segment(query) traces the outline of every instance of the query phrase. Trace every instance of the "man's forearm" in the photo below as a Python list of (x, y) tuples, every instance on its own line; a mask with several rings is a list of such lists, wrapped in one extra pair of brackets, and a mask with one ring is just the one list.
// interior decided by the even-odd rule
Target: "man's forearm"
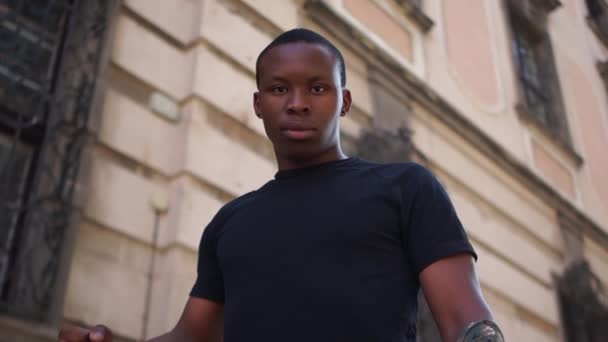
[(193, 339), (187, 339), (190, 337), (186, 336), (182, 336), (180, 339), (180, 336), (176, 336), (176, 334), (172, 332), (171, 332), (164, 334), (151, 339), (147, 340), (147, 342), (172, 342), (185, 341), (189, 342)]
[(167, 333), (151, 339), (147, 340), (147, 342), (182, 342), (180, 341), (189, 342), (204, 342), (202, 341), (198, 341), (192, 336), (181, 330), (177, 328)]
[(171, 331), (167, 333), (151, 339), (147, 340), (147, 342), (223, 342), (223, 336), (208, 337), (198, 338), (180, 329), (179, 325)]

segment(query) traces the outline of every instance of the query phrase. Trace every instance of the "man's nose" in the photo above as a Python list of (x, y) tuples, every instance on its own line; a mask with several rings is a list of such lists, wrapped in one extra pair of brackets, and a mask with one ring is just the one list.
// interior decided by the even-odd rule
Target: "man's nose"
[(287, 109), (289, 113), (296, 114), (306, 114), (310, 111), (310, 107), (308, 95), (305, 91), (295, 89), (290, 92), (288, 100)]

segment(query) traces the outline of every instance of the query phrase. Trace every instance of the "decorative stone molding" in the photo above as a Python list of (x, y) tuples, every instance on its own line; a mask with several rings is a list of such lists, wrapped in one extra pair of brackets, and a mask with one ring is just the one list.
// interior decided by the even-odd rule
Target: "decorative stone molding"
[(409, 0), (395, 0), (399, 6), (403, 9), (406, 15), (416, 23), (423, 32), (428, 32), (434, 26), (434, 22), (422, 11), (421, 5), (421, 1)]
[(597, 68), (600, 75), (607, 90), (608, 90), (608, 60), (606, 60), (597, 63)]
[(532, 16), (537, 15), (539, 13), (548, 14), (554, 10), (562, 5), (560, 0), (508, 0), (510, 5), (518, 7), (523, 12)]
[(544, 9), (548, 12), (550, 12), (556, 9), (562, 5), (561, 1), (557, 0), (531, 0), (535, 3), (540, 7)]
[(562, 241), (562, 254), (564, 263), (566, 266), (583, 259), (584, 257), (584, 247), (582, 230), (580, 229), (580, 225), (585, 223), (577, 222), (577, 218), (564, 213), (558, 213), (558, 219)]
[(596, 36), (604, 45), (608, 46), (608, 3), (604, 0), (588, 0), (586, 2), (588, 10), (588, 15), (586, 19), (589, 28), (593, 31)]
[(538, 33), (543, 33), (548, 14), (561, 5), (561, 2), (557, 0), (508, 0), (508, 6), (510, 10), (514, 12), (528, 22), (529, 25)]
[(385, 163), (398, 162), (405, 162), (410, 161), (411, 149), (411, 133), (407, 128), (403, 127), (396, 132), (391, 132), (381, 129), (375, 129), (369, 130), (363, 133), (356, 143), (356, 152), (358, 156), (368, 160)]
[(590, 342), (603, 341), (608, 334), (608, 327), (605, 323), (608, 319), (608, 307), (606, 304), (606, 293), (599, 279), (593, 273), (588, 263), (585, 259), (581, 259), (568, 265), (562, 275), (556, 278), (557, 287), (562, 317), (565, 329), (566, 340), (571, 341)]

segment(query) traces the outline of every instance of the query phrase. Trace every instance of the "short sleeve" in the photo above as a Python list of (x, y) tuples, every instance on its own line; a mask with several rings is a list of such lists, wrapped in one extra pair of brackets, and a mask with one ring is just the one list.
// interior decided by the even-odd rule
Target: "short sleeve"
[(471, 254), (476, 260), (477, 256), (456, 213), (452, 203), (443, 187), (433, 174), (422, 166), (416, 166), (414, 174), (414, 182), (407, 182), (416, 190), (410, 195), (402, 198), (410, 198), (405, 220), (408, 223), (405, 228), (407, 239), (404, 239), (405, 247), (416, 276), (425, 268), (434, 262), (453, 255), (464, 253)]
[(200, 242), (198, 256), (197, 277), (194, 285), (190, 293), (190, 296), (208, 299), (217, 302), (224, 303), (224, 284), (222, 272), (218, 262), (217, 251), (217, 218), (218, 214), (205, 229)]

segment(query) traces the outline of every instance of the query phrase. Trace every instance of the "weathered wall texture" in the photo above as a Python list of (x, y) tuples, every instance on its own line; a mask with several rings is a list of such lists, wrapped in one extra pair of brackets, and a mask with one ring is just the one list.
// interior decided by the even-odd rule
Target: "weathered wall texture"
[[(584, 2), (569, 0), (551, 13), (548, 23), (573, 143), (568, 151), (516, 114), (518, 80), (514, 72), (509, 29), (503, 1), (474, 1), (465, 6), (458, 1), (426, 0), (421, 10), (434, 24), (427, 32), (393, 0), (338, 0), (316, 1), (292, 0), (125, 0), (115, 20), (110, 61), (103, 76), (106, 86), (84, 220), (80, 224), (65, 297), (65, 319), (90, 324), (101, 322), (113, 327), (117, 335), (137, 340), (144, 329), (148, 336), (166, 331), (176, 322), (194, 279), (198, 241), (204, 227), (224, 202), (262, 185), (276, 170), (272, 149), (252, 108), (252, 94), (255, 90), (254, 65), (257, 54), (279, 32), (301, 25), (316, 29), (337, 43), (345, 55), (354, 102), (352, 111), (342, 122), (344, 144), (352, 146), (366, 128), (407, 124), (413, 132), (414, 158), (434, 170), (448, 190), (479, 254), (478, 270), (483, 289), (509, 341), (560, 341), (561, 322), (553, 277), (562, 272), (568, 251), (564, 246), (560, 216), (577, 217), (582, 249), (596, 275), (608, 286), (608, 179), (608, 129), (607, 96), (594, 63), (608, 58), (608, 54), (586, 25)], [(156, 255), (148, 327), (142, 328), (146, 286), (152, 252)], [(155, 226), (160, 230), (157, 245), (152, 245)]]

